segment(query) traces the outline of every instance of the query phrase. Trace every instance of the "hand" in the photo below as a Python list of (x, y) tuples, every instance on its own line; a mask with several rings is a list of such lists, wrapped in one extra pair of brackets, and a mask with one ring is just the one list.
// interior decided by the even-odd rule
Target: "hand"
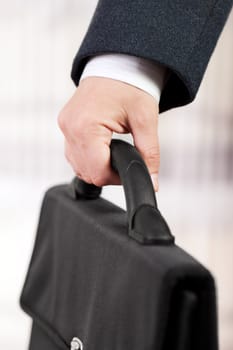
[(111, 168), (110, 161), (110, 145), (113, 132), (120, 133), (131, 133), (133, 137), (135, 146), (141, 155), (145, 162), (151, 175), (154, 186), (154, 190), (158, 192), (158, 176), (160, 156), (159, 152), (158, 131), (158, 104), (155, 99), (148, 93), (134, 86), (114, 79), (99, 77), (87, 77), (81, 81), (74, 94), (59, 114), (58, 119), (58, 123), (65, 137), (65, 155), (77, 176), (83, 179), (85, 182), (94, 184), (97, 186), (120, 184), (120, 180), (118, 174)]

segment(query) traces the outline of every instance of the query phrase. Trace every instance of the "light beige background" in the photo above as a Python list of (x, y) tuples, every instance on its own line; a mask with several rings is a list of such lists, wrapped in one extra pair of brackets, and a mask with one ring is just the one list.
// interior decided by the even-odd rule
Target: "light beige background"
[[(4, 2), (1, 0), (0, 5), (0, 165), (0, 348), (5, 350), (26, 349), (31, 321), (19, 308), (18, 299), (31, 253), (41, 200), (45, 189), (54, 184), (69, 181), (74, 175), (63, 157), (63, 140), (56, 123), (57, 114), (74, 89), (70, 77), (71, 63), (85, 33), (96, 4), (96, 0), (47, 0), (35, 1), (17, 0)], [(161, 168), (158, 200), (160, 208), (169, 223), (178, 243), (198, 258), (210, 268), (217, 280), (219, 300), (221, 350), (233, 350), (233, 344), (233, 207), (233, 64), (233, 18), (231, 14), (211, 61), (196, 100), (192, 105), (160, 115)], [(104, 189), (104, 197), (112, 199), (121, 206), (125, 206), (122, 188), (110, 186)]]

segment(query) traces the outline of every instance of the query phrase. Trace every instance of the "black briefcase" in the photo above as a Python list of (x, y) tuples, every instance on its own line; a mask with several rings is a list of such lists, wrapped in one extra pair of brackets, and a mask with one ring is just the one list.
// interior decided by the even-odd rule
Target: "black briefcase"
[(59, 185), (48, 190), (43, 201), (36, 240), (32, 257), (20, 301), (22, 307), (33, 319), (29, 349), (34, 350), (65, 350), (69, 349), (96, 350), (218, 350), (215, 284), (210, 272), (196, 260), (176, 245), (168, 226), (158, 209), (150, 177), (143, 161), (134, 147), (120, 140), (113, 140), (111, 144), (111, 160), (113, 168), (119, 173), (125, 192), (127, 211), (100, 197), (101, 189), (75, 178), (71, 184)]

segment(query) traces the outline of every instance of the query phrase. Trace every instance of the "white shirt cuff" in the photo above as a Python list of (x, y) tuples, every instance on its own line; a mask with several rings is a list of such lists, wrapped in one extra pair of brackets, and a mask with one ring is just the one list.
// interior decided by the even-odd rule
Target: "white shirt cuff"
[(90, 58), (85, 67), (80, 78), (80, 81), (85, 78), (91, 76), (98, 76), (116, 79), (135, 86), (145, 91), (153, 96), (159, 104), (159, 102), (161, 93), (165, 82), (167, 70), (166, 68), (147, 59), (130, 55), (118, 53), (111, 54), (110, 52), (105, 54), (100, 54)]

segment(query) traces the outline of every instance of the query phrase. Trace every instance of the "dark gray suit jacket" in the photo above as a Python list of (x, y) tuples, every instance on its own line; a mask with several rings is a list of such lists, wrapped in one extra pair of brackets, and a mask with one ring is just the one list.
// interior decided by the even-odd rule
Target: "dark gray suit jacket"
[(71, 76), (77, 86), (87, 60), (90, 56), (102, 53), (124, 53), (152, 60), (169, 68), (172, 73), (162, 93), (160, 103), (160, 112), (189, 103), (194, 99), (200, 84), (209, 60), (225, 22), (233, 4), (233, 0), (99, 0), (93, 17), (83, 41), (74, 60)]

